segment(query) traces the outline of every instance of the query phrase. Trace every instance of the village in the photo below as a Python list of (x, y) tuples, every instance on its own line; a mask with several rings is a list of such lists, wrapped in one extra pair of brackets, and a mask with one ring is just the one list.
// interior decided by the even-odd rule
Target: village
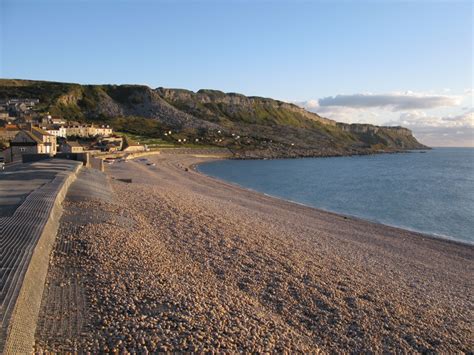
[(132, 141), (121, 135), (114, 133), (113, 128), (107, 125), (69, 121), (62, 117), (53, 116), (48, 113), (39, 115), (33, 108), (39, 103), (39, 99), (9, 99), (0, 101), (0, 162), (7, 163), (33, 161), (55, 157), (77, 160), (77, 154), (92, 156), (102, 155), (116, 152), (131, 153), (147, 151), (148, 147)]

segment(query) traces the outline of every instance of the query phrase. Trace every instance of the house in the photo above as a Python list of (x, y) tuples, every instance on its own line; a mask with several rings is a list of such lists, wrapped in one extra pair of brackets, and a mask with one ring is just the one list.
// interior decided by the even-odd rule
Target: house
[(94, 132), (94, 136), (97, 136), (108, 137), (113, 134), (113, 130), (110, 126), (106, 125), (99, 125), (101, 126), (96, 126)]
[(58, 116), (54, 116), (48, 115), (46, 117), (46, 121), (48, 124), (57, 125), (64, 125), (67, 123), (66, 120)]
[(87, 137), (94, 137), (98, 136), (107, 137), (113, 134), (113, 130), (110, 126), (102, 125), (98, 126), (93, 124), (79, 124), (71, 124), (65, 127), (67, 136), (74, 136), (86, 138)]
[(56, 125), (65, 125), (66, 123), (66, 122), (63, 118), (57, 117), (51, 117), (51, 121), (50, 119), (51, 124)]
[(54, 156), (57, 151), (56, 137), (37, 127), (31, 127), (28, 129), (19, 131), (11, 141), (9, 151), (5, 154), (7, 159), (14, 161), (21, 160), (23, 154), (47, 154)]
[(82, 153), (84, 150), (82, 146), (76, 141), (68, 141), (62, 145), (61, 146), (61, 152), (68, 153)]
[(59, 137), (66, 138), (67, 134), (66, 133), (66, 128), (62, 126), (56, 125), (48, 125), (46, 126), (42, 126), (42, 130), (43, 129), (50, 134), (54, 136)]
[(4, 142), (8, 142), (14, 138), (19, 132), (20, 130), (17, 125), (11, 124), (6, 124), (5, 127), (0, 127), (0, 141)]

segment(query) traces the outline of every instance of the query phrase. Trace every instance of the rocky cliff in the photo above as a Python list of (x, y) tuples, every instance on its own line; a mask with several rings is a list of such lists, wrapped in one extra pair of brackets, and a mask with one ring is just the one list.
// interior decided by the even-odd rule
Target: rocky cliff
[[(416, 140), (408, 129), (400, 127), (381, 127), (365, 124), (346, 124), (337, 122), (307, 111), (293, 104), (267, 98), (246, 96), (234, 93), (226, 93), (215, 90), (201, 90), (194, 92), (188, 90), (160, 88), (155, 89), (138, 85), (87, 85), (34, 81), (0, 79), (0, 99), (28, 97), (41, 99), (37, 110), (63, 116), (71, 120), (109, 122), (126, 131), (172, 141), (179, 137), (201, 144), (229, 147), (239, 157), (276, 157), (321, 156), (357, 154), (368, 154), (376, 152), (427, 148)], [(169, 129), (175, 133), (170, 136), (163, 133)]]

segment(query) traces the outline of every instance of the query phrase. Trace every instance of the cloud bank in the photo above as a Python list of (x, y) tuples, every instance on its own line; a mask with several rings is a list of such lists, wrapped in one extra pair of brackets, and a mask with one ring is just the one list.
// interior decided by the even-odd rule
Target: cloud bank
[(369, 123), (378, 125), (397, 126), (403, 126), (412, 130), (414, 134), (422, 143), (432, 146), (474, 146), (474, 126), (473, 93), (472, 89), (466, 89), (463, 94), (454, 95), (419, 93), (408, 92), (404, 93), (336, 95), (319, 99), (315, 99), (295, 103), (308, 110), (338, 121), (350, 123)]
[(402, 125), (412, 127), (433, 127), (466, 128), (474, 128), (474, 109), (470, 109), (465, 112), (458, 115), (451, 115), (439, 117), (437, 116), (428, 115), (424, 112), (417, 111), (411, 112), (402, 112), (398, 120), (388, 122), (389, 125)]
[(405, 112), (401, 113), (399, 119), (388, 122), (387, 125), (398, 125), (406, 127), (412, 130), (419, 139), (424, 143), (431, 146), (474, 146), (474, 109), (470, 108), (465, 112), (457, 115), (439, 116), (428, 115), (424, 112), (417, 111), (411, 112)]
[(364, 94), (338, 95), (319, 99), (318, 102), (319, 107), (331, 107), (335, 106), (342, 107), (348, 107), (357, 109), (368, 108), (386, 108), (395, 111), (422, 109), (431, 109), (441, 107), (446, 107), (459, 105), (461, 99), (455, 96), (439, 95), (426, 95), (407, 92), (409, 93), (375, 94)]

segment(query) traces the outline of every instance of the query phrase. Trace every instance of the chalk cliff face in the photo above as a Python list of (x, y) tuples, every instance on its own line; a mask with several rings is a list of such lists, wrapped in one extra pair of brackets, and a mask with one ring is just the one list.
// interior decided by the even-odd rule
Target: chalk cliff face
[[(326, 156), (331, 155), (368, 154), (379, 151), (392, 151), (427, 148), (416, 140), (408, 129), (400, 127), (381, 127), (365, 124), (347, 124), (328, 119), (289, 103), (262, 97), (249, 97), (234, 93), (226, 93), (215, 90), (201, 90), (194, 92), (188, 90), (160, 88), (155, 89), (139, 85), (86, 85), (33, 81), (0, 79), (0, 99), (16, 97), (39, 98), (41, 102), (37, 109), (59, 115), (71, 120), (119, 122), (123, 130), (173, 140), (162, 133), (169, 128), (190, 140), (205, 144), (228, 147), (238, 156), (245, 157)], [(154, 126), (153, 131), (144, 129), (149, 125)], [(137, 122), (141, 122), (141, 127), (137, 127)]]

